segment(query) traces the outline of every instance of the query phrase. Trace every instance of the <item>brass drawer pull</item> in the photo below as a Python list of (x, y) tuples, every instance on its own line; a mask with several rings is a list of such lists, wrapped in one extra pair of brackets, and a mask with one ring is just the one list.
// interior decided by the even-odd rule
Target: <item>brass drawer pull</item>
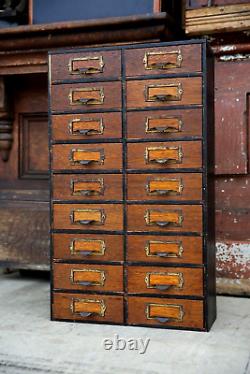
[(69, 70), (70, 74), (83, 75), (103, 73), (104, 62), (102, 56), (85, 56), (87, 57), (79, 58), (74, 58), (69, 61)]
[(169, 226), (180, 227), (182, 226), (183, 218), (182, 212), (181, 210), (177, 211), (165, 210), (164, 211), (160, 210), (148, 209), (146, 212), (144, 217), (147, 225), (155, 225), (161, 227), (167, 227)]
[(104, 127), (102, 118), (85, 118), (83, 119), (80, 118), (70, 121), (69, 126), (69, 131), (71, 135), (83, 135), (87, 136), (98, 135), (102, 135), (104, 131)]
[(104, 182), (103, 178), (98, 178), (100, 179), (84, 180), (71, 180), (70, 184), (71, 186), (71, 194), (74, 196), (99, 196), (103, 195), (104, 191)]
[(154, 179), (149, 179), (146, 185), (146, 190), (148, 195), (157, 195), (161, 196), (168, 195), (179, 195), (181, 194), (183, 190), (183, 186), (182, 181), (181, 179), (177, 179), (159, 178), (152, 178)]
[(182, 256), (183, 250), (182, 242), (180, 241), (148, 241), (145, 247), (146, 256), (150, 257), (169, 258), (178, 258)]
[(177, 146), (179, 147), (147, 147), (145, 153), (145, 159), (147, 163), (167, 164), (168, 163), (181, 163), (182, 161), (183, 155), (181, 146)]
[(145, 69), (150, 70), (166, 70), (174, 68), (180, 68), (183, 60), (183, 58), (180, 50), (177, 51), (171, 51), (167, 52), (163, 51), (157, 52), (146, 52), (144, 56), (143, 62), (144, 62)]
[(182, 122), (180, 118), (178, 117), (168, 117), (163, 116), (159, 117), (147, 117), (146, 122), (145, 129), (145, 133), (149, 134), (154, 133), (164, 134), (169, 133), (173, 133), (180, 132), (182, 128)]
[(83, 286), (104, 286), (105, 280), (106, 279), (104, 271), (88, 269), (82, 269), (80, 270), (74, 269), (71, 270), (70, 279), (72, 284), (75, 284)]
[(75, 209), (77, 210), (73, 210), (70, 214), (70, 219), (72, 224), (87, 225), (103, 225), (106, 217), (104, 211), (101, 209)]
[(176, 83), (176, 84), (154, 85), (149, 85), (145, 87), (145, 101), (148, 102), (161, 102), (176, 101), (180, 101), (182, 98), (183, 91), (181, 83)]
[(75, 239), (71, 241), (70, 246), (70, 252), (72, 255), (89, 256), (103, 256), (105, 253), (106, 248), (104, 240), (92, 239)]
[(183, 274), (181, 273), (161, 272), (150, 272), (146, 274), (145, 278), (145, 282), (147, 286), (147, 288), (153, 289), (157, 289), (163, 291), (173, 287), (173, 288), (177, 288), (179, 289), (183, 287), (184, 280), (183, 279)]
[(93, 87), (89, 88), (71, 89), (69, 96), (70, 104), (73, 105), (99, 105), (104, 103), (104, 90), (101, 86), (101, 88), (91, 88)]
[(104, 153), (104, 149), (72, 149), (69, 156), (69, 159), (72, 164), (87, 165), (87, 166), (94, 163), (100, 164), (99, 165), (104, 163), (105, 156)]
[(82, 317), (88, 317), (96, 315), (102, 317), (106, 316), (105, 315), (106, 308), (105, 304), (103, 300), (87, 299), (83, 299), (73, 298), (70, 307), (71, 311), (74, 315), (78, 315)]
[(147, 319), (150, 320), (154, 319), (161, 323), (175, 322), (179, 322), (183, 321), (184, 313), (183, 308), (184, 307), (180, 305), (166, 304), (156, 304), (152, 303), (146, 305), (145, 314)]

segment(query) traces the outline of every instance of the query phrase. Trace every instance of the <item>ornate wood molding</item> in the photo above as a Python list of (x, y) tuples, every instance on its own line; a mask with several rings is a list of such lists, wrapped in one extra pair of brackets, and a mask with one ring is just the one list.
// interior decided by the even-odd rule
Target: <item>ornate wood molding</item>
[(12, 146), (13, 138), (12, 132), (13, 128), (13, 123), (12, 114), (10, 110), (10, 106), (6, 87), (6, 83), (3, 77), (0, 77), (0, 154), (3, 161), (8, 161), (10, 151)]
[(209, 34), (213, 34), (225, 32), (230, 32), (243, 31), (245, 32), (250, 31), (250, 2), (249, 4), (245, 4), (229, 5), (213, 7), (208, 7), (197, 9), (190, 10), (186, 10), (185, 15), (185, 28), (186, 34), (190, 35)]

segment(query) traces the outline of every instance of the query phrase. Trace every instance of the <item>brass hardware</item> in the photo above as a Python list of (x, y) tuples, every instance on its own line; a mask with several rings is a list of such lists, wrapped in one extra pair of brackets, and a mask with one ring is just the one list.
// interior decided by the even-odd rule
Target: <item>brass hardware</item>
[[(148, 117), (146, 118), (145, 129), (145, 133), (148, 134), (155, 133), (164, 134), (180, 132), (182, 131), (182, 127), (183, 123), (180, 117), (158, 116), (160, 117)], [(151, 124), (153, 125), (150, 124), (154, 122), (157, 122), (157, 124)]]
[[(177, 258), (182, 257), (183, 250), (183, 246), (181, 241), (153, 241), (149, 240), (146, 244), (145, 248), (146, 256), (151, 257), (170, 258)], [(177, 247), (177, 251), (176, 252), (170, 251), (172, 250), (163, 251), (159, 251), (159, 249), (155, 251), (151, 250), (153, 246), (157, 247), (158, 245), (158, 248), (164, 246), (169, 246), (173, 247), (173, 245)]]
[[(170, 226), (179, 227), (183, 226), (182, 225), (183, 219), (182, 211), (180, 210), (170, 211), (172, 210), (158, 210), (148, 209), (145, 214), (144, 217), (145, 220), (147, 225), (156, 225), (163, 228)], [(153, 219), (152, 216), (157, 216)], [(175, 217), (172, 216), (175, 215)]]
[[(176, 288), (180, 289), (183, 288), (183, 284), (184, 282), (182, 273), (161, 272), (148, 272), (145, 277), (145, 281), (147, 288), (152, 289), (157, 289), (162, 291), (167, 290), (170, 288)], [(178, 279), (178, 283), (176, 284), (171, 284), (171, 278), (173, 278), (173, 280)], [(158, 281), (154, 280), (154, 277), (160, 279), (158, 280), (162, 279), (161, 280), (158, 284)]]
[[(72, 224), (87, 225), (103, 225), (105, 221), (106, 217), (105, 212), (101, 209), (75, 209), (77, 210), (73, 210), (70, 214), (70, 219)], [(80, 213), (80, 218), (76, 218), (77, 214), (78, 216)], [(85, 218), (83, 219), (82, 217), (81, 219), (81, 215)], [(93, 215), (93, 217), (90, 216)], [(95, 218), (97, 217), (98, 219)]]
[(163, 102), (176, 101), (180, 101), (182, 98), (183, 91), (181, 83), (173, 83), (169, 84), (151, 85), (145, 86), (145, 101), (148, 102)]
[[(103, 256), (105, 253), (106, 248), (104, 240), (90, 239), (73, 239), (70, 244), (70, 251), (71, 255), (90, 256)], [(77, 243), (82, 245), (83, 249), (78, 250), (76, 249), (77, 245)], [(84, 244), (88, 247), (84, 250)]]
[[(86, 136), (99, 135), (103, 135), (104, 131), (104, 127), (103, 120), (102, 118), (85, 118), (81, 119), (80, 117), (69, 122), (69, 133), (72, 135), (82, 135)], [(95, 124), (98, 123), (99, 129), (93, 128), (94, 123)], [(85, 122), (85, 128), (79, 128), (79, 124), (84, 124)], [(76, 129), (73, 128), (76, 127)]]
[[(176, 51), (171, 51), (167, 52), (163, 51), (159, 52), (146, 52), (144, 56), (143, 62), (146, 70), (166, 70), (174, 68), (180, 68), (183, 60), (183, 58), (180, 50)], [(154, 60), (155, 57), (155, 62), (149, 60)]]
[[(105, 157), (104, 150), (105, 149), (81, 149), (73, 148), (70, 153), (69, 157), (69, 161), (74, 165), (80, 164), (81, 165), (89, 165), (93, 163), (96, 163), (100, 165), (104, 164)], [(79, 153), (86, 157), (86, 153), (88, 156), (88, 158), (86, 159), (76, 159), (76, 154)], [(92, 152), (93, 157), (92, 160), (89, 156)], [(98, 152), (99, 156), (100, 157), (95, 159), (94, 156), (96, 157)]]
[[(104, 271), (89, 269), (79, 269), (81, 270), (75, 269), (71, 269), (70, 278), (72, 284), (84, 286), (104, 286), (105, 280), (106, 279)], [(75, 280), (75, 274), (78, 274), (76, 273), (84, 275), (84, 273), (91, 273), (89, 274), (93, 276), (97, 275), (99, 279), (98, 281), (96, 280), (79, 280), (81, 281)]]
[[(72, 89), (70, 91), (69, 95), (70, 105), (99, 105), (104, 103), (104, 99), (105, 97), (103, 88), (91, 87), (86, 88)], [(85, 96), (87, 97), (82, 97), (74, 98), (75, 93), (80, 93), (80, 92), (84, 93), (84, 92), (89, 94)], [(97, 98), (93, 93), (95, 92), (99, 92), (99, 96)]]
[[(146, 163), (155, 163), (159, 164), (176, 163), (181, 163), (182, 161), (183, 156), (182, 147), (180, 146), (176, 147), (166, 147), (162, 146), (160, 147), (146, 147), (145, 154), (145, 159)], [(159, 154), (159, 156), (152, 156), (155, 158), (151, 158), (150, 152), (157, 154), (155, 155)], [(162, 157), (162, 153), (164, 155), (165, 152), (166, 156)]]
[[(97, 178), (99, 179), (95, 179), (81, 180), (82, 179), (75, 180), (71, 179), (70, 183), (71, 191), (71, 195), (76, 196), (102, 196), (104, 193), (104, 179), (102, 178)], [(76, 192), (75, 187), (77, 183), (79, 184), (81, 188), (79, 188)], [(95, 185), (96, 183), (97, 187), (95, 190), (93, 187), (94, 183)], [(92, 187), (88, 188), (87, 187), (88, 184), (92, 185)], [(81, 187), (81, 185), (85, 185), (85, 188)]]
[[(75, 75), (83, 75), (94, 74), (103, 73), (103, 69), (104, 65), (103, 56), (86, 56), (86, 57), (70, 59), (68, 67), (69, 67), (69, 70), (70, 74)], [(81, 67), (81, 62), (90, 62), (89, 67), (86, 63), (87, 67)], [(94, 62), (99, 62), (96, 67), (93, 63)], [(92, 67), (91, 65), (92, 62)]]
[[(105, 315), (106, 307), (104, 302), (103, 300), (85, 299), (73, 298), (71, 304), (70, 308), (72, 313), (76, 315), (78, 315), (82, 317), (89, 317), (95, 315), (99, 315), (97, 316), (104, 317)], [(94, 307), (96, 306), (97, 308)]]
[(152, 303), (146, 305), (145, 314), (147, 319), (150, 320), (154, 319), (161, 323), (175, 322), (179, 322), (183, 321), (184, 313), (183, 308), (184, 307), (180, 305), (168, 304), (156, 304)]
[(149, 178), (145, 187), (148, 195), (155, 195), (159, 196), (172, 195), (181, 195), (182, 192), (184, 187), (181, 179), (177, 179), (159, 178)]

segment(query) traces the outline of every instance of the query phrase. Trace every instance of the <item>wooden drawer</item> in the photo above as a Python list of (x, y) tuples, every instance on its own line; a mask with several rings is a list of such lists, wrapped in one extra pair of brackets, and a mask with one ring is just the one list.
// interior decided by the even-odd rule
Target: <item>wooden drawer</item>
[(81, 201), (86, 200), (122, 200), (122, 175), (116, 174), (96, 174), (94, 175), (90, 174), (86, 175), (72, 174), (69, 175), (65, 174), (54, 174), (52, 177), (53, 199), (58, 200), (77, 200)]
[(187, 263), (192, 264), (202, 264), (203, 260), (202, 250), (203, 238), (199, 237), (173, 236), (156, 236), (128, 235), (127, 240), (127, 261), (136, 262), (144, 262), (168, 264), (169, 263), (179, 263), (183, 264)]
[(203, 296), (203, 269), (197, 268), (165, 267), (128, 266), (127, 270), (128, 284), (128, 293), (139, 294), (155, 294), (180, 295), (185, 296), (189, 295), (196, 296)]
[(165, 142), (157, 143), (159, 142), (143, 143), (132, 143), (128, 144), (128, 160), (127, 165), (128, 169), (165, 169), (200, 168), (202, 167), (202, 145), (200, 141), (180, 141), (178, 142)]
[(51, 86), (51, 111), (81, 111), (102, 110), (114, 108), (115, 109), (121, 109), (121, 82), (96, 82), (94, 83), (79, 83), (71, 84), (55, 85)]
[(75, 141), (82, 140), (86, 140), (108, 138), (121, 138), (122, 132), (121, 113), (113, 112), (115, 113), (106, 113), (84, 114), (54, 115), (52, 117), (52, 141), (64, 141), (71, 140)]
[(198, 137), (202, 137), (202, 113), (201, 109), (184, 109), (186, 110), (156, 111), (150, 111), (128, 112), (127, 115), (127, 133), (128, 139), (155, 139), (162, 140), (175, 139), (194, 136)]
[(91, 291), (104, 291), (123, 292), (123, 267), (119, 265), (105, 265), (73, 264), (67, 264), (55, 263), (53, 267), (54, 275), (54, 283), (53, 285), (54, 289), (76, 290)]
[(151, 231), (174, 232), (193, 232), (202, 233), (202, 206), (194, 205), (127, 205), (128, 225), (128, 231)]
[(52, 234), (53, 246), (53, 255), (55, 260), (80, 260), (105, 261), (123, 261), (123, 236), (119, 235), (107, 235), (101, 234), (97, 235), (91, 234), (58, 234)]
[(165, 326), (171, 326), (204, 329), (203, 314), (203, 301), (197, 300), (189, 300), (165, 298), (134, 297), (131, 295), (128, 299), (128, 323), (132, 325), (147, 325), (164, 327)]
[(93, 79), (106, 78), (120, 78), (121, 74), (121, 56), (120, 51), (98, 51), (94, 52), (84, 52), (65, 54), (51, 55), (51, 77), (52, 81), (63, 80)]
[(129, 109), (140, 108), (161, 107), (183, 105), (202, 105), (202, 80), (199, 76), (194, 78), (173, 78), (157, 80), (152, 79), (148, 80), (136, 80), (127, 82), (127, 108)]
[(53, 319), (78, 321), (95, 322), (103, 322), (122, 323), (124, 322), (123, 311), (123, 297), (121, 296), (93, 295), (80, 293), (69, 294), (71, 293), (53, 293), (52, 312)]
[(99, 143), (97, 144), (57, 144), (52, 146), (52, 169), (57, 170), (85, 170), (86, 172), (89, 170), (98, 170), (113, 169), (122, 170), (122, 145), (113, 143), (107, 144)]
[(190, 200), (196, 200), (200, 201), (202, 198), (202, 174), (192, 173), (186, 173), (174, 174), (170, 173), (165, 175), (159, 174), (129, 174), (127, 177), (128, 200), (160, 200), (164, 201), (175, 200), (179, 201)]
[(92, 204), (53, 204), (53, 225), (54, 229), (76, 229), (84, 231), (85, 230), (123, 230), (123, 206), (120, 204), (100, 204), (96, 205)]
[(172, 46), (136, 49), (129, 49), (125, 51), (126, 65), (126, 77), (132, 77), (144, 75), (159, 75), (176, 73), (177, 74), (189, 72), (201, 72), (202, 69), (201, 64), (201, 45), (191, 45), (187, 46), (181, 45), (175, 45), (177, 46)]

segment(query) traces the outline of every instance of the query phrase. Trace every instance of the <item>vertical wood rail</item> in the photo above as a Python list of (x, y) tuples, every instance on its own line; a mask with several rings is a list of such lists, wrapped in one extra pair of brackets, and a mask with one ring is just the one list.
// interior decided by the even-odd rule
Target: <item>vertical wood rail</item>
[(13, 133), (12, 135), (13, 127), (13, 120), (12, 115), (10, 111), (10, 107), (8, 97), (6, 86), (6, 83), (4, 77), (0, 77), (0, 152), (1, 158), (4, 162), (8, 161), (10, 151), (12, 146), (13, 140)]

